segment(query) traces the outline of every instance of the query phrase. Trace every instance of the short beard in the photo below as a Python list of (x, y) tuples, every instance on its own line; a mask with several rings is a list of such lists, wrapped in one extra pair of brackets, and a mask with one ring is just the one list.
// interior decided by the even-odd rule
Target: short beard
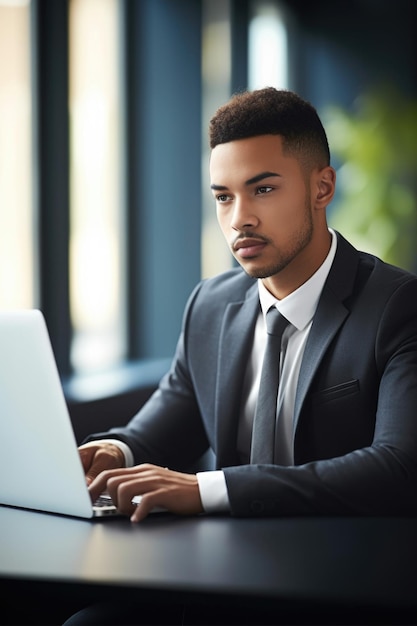
[(306, 201), (305, 210), (306, 208), (306, 219), (303, 228), (296, 236), (289, 249), (280, 255), (272, 265), (252, 271), (249, 271), (244, 268), (247, 274), (253, 278), (264, 279), (278, 274), (283, 270), (297, 257), (299, 253), (307, 247), (311, 241), (313, 236), (313, 223), (310, 202)]

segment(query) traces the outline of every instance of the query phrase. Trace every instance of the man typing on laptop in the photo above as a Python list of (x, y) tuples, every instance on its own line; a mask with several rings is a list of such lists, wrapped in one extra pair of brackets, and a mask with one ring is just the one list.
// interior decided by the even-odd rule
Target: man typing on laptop
[[(417, 514), (417, 277), (353, 248), (341, 235), (329, 229), (325, 212), (335, 193), (335, 180), (325, 132), (314, 108), (291, 92), (266, 89), (237, 95), (217, 111), (210, 123), (210, 177), (220, 227), (240, 267), (200, 283), (189, 298), (172, 367), (148, 402), (126, 426), (95, 435), (79, 449), (92, 499), (107, 489), (121, 512), (138, 522), (157, 506), (179, 514), (226, 513), (238, 516)], [(276, 375), (261, 367), (277, 332), (269, 324), (270, 310), (285, 318), (285, 329), (275, 345)], [(194, 474), (175, 471), (178, 466), (194, 462), (210, 447), (214, 452), (217, 470)], [(274, 408), (264, 412), (257, 394), (267, 376)], [(131, 501), (138, 495), (143, 496), (137, 507)]]

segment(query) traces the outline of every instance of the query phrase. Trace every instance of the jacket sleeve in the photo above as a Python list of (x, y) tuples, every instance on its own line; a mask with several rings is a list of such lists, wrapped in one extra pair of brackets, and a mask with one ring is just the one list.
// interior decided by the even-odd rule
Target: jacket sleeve
[(127, 443), (133, 454), (135, 464), (147, 462), (170, 467), (171, 469), (184, 470), (191, 465), (208, 449), (209, 445), (200, 414), (199, 408), (189, 374), (186, 356), (185, 339), (189, 316), (200, 288), (199, 284), (190, 297), (184, 313), (182, 329), (177, 345), (176, 352), (169, 371), (162, 379), (157, 389), (146, 403), (130, 421), (126, 426), (113, 428), (105, 432), (94, 433), (86, 441), (91, 441), (106, 438), (115, 438)]

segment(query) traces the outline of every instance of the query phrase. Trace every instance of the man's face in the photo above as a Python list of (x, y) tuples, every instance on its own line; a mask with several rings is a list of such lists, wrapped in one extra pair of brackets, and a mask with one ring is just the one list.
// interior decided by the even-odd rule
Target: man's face
[(309, 257), (308, 250), (314, 231), (313, 213), (311, 205), (309, 183), (298, 162), (294, 157), (283, 156), (281, 136), (264, 135), (218, 145), (212, 151), (210, 165), (211, 186), (216, 203), (218, 221), (233, 255), (248, 274), (256, 278), (266, 278), (274, 276), (289, 268), (308, 261)]

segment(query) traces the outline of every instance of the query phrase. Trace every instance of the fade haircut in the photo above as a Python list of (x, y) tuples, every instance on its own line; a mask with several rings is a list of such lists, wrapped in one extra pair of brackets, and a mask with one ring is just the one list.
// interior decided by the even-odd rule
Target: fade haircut
[(212, 118), (209, 125), (209, 140), (211, 149), (221, 144), (262, 135), (278, 135), (282, 138), (282, 142), (284, 154), (298, 158), (308, 169), (317, 167), (321, 169), (330, 164), (330, 155), (328, 143), (325, 131), (315, 108), (296, 94), (287, 90), (278, 90), (271, 87), (235, 94), (230, 101), (219, 108)]

